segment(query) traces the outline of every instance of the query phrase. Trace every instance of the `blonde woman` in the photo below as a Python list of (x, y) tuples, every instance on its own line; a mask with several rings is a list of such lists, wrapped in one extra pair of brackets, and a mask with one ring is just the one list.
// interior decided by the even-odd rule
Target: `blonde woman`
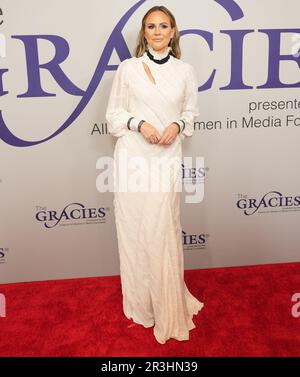
[(189, 64), (180, 60), (179, 34), (174, 16), (165, 6), (153, 6), (143, 17), (134, 56), (121, 62), (114, 77), (106, 113), (109, 132), (117, 138), (114, 153), (114, 205), (120, 264), (120, 270), (123, 301), (123, 310), (126, 317), (145, 327), (154, 327), (154, 336), (159, 343), (164, 344), (168, 339), (173, 338), (181, 341), (189, 339), (189, 331), (195, 327), (192, 317), (205, 305), (190, 293), (184, 281), (184, 269), (182, 239), (182, 230), (180, 220), (180, 187), (182, 148), (182, 141), (193, 134), (193, 119), (198, 115), (197, 94), (197, 82), (194, 68)]

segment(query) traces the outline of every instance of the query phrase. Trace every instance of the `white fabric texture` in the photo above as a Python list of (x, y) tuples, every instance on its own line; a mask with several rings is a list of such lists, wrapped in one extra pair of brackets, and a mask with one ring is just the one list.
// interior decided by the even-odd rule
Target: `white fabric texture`
[[(144, 53), (140, 58), (132, 57), (120, 63), (113, 80), (106, 113), (109, 132), (117, 138), (114, 153), (114, 207), (120, 262), (120, 271), (123, 300), (123, 310), (126, 317), (145, 327), (154, 326), (154, 336), (159, 343), (164, 344), (168, 339), (189, 340), (189, 330), (196, 328), (192, 318), (205, 305), (190, 293), (184, 281), (184, 266), (182, 240), (182, 229), (180, 221), (180, 191), (175, 188), (181, 186), (182, 141), (187, 136), (192, 136), (194, 131), (193, 122), (198, 113), (197, 94), (197, 79), (195, 71), (191, 65), (172, 56), (165, 64), (156, 64)], [(175, 121), (182, 125), (181, 118), (185, 123), (185, 127), (172, 144), (165, 146), (149, 143), (136, 128), (142, 118), (154, 126), (161, 135), (167, 126)], [(155, 82), (151, 81), (144, 68), (142, 62), (147, 63)], [(139, 192), (134, 184), (144, 184), (143, 189)], [(134, 117), (130, 124), (130, 130), (126, 127), (130, 117)], [(169, 185), (168, 192), (163, 187), (163, 181)]]

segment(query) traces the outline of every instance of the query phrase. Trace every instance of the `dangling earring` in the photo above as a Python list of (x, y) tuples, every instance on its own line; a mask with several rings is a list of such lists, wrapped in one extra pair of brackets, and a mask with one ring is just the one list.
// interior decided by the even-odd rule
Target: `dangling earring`
[(145, 46), (146, 51), (148, 48), (148, 43), (145, 37), (144, 36)]

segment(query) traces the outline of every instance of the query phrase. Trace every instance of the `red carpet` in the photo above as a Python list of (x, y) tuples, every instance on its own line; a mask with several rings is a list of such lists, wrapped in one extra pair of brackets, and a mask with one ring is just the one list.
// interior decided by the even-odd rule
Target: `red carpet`
[(134, 324), (123, 315), (120, 276), (9, 284), (0, 285), (0, 292), (6, 296), (6, 317), (0, 319), (0, 356), (200, 356), (300, 356), (300, 318), (294, 318), (291, 314), (292, 303), (291, 298), (294, 293), (300, 293), (300, 263), (281, 264), (185, 271), (185, 280), (191, 292), (204, 302), (205, 306), (194, 319), (197, 328), (190, 331), (190, 340), (180, 342), (172, 339), (163, 345), (157, 343), (153, 335), (153, 328), (145, 328)]

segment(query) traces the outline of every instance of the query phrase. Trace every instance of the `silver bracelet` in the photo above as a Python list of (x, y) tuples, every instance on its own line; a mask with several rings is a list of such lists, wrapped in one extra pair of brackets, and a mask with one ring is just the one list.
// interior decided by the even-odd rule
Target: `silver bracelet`
[(180, 121), (183, 123), (183, 127), (181, 131), (182, 132), (183, 131), (185, 127), (185, 123), (184, 120), (181, 119)]
[(181, 131), (181, 130), (180, 126), (178, 122), (172, 122), (175, 123), (178, 127), (179, 130), (178, 133), (182, 132)]
[(129, 124), (130, 126), (130, 122), (133, 121), (131, 120), (135, 118), (134, 117), (132, 117), (128, 119), (127, 123), (127, 127), (130, 131), (131, 130)]
[(146, 120), (141, 120), (139, 123), (137, 128), (138, 132), (141, 132), (140, 129), (142, 125), (145, 121)]

